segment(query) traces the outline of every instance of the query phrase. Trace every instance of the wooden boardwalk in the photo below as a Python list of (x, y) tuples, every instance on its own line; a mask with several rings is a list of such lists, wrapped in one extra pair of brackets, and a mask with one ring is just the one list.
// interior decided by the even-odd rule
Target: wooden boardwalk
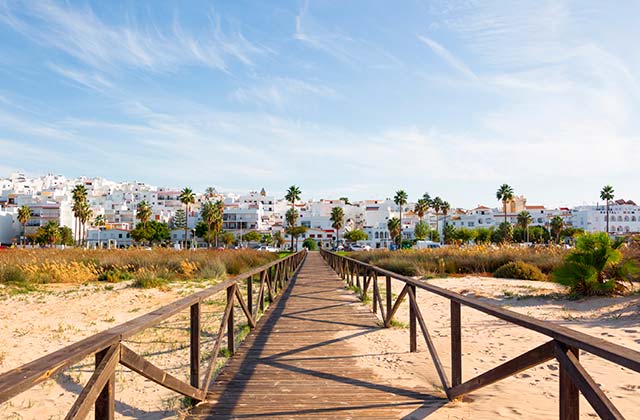
[(212, 384), (208, 401), (195, 407), (187, 418), (195, 419), (250, 418), (411, 418), (425, 405), (437, 406), (445, 401), (414, 389), (408, 389), (380, 378), (369, 368), (357, 364), (355, 359), (365, 354), (351, 343), (349, 339), (368, 333), (380, 327), (377, 318), (350, 293), (344, 289), (344, 283), (316, 252), (309, 254), (297, 277), (292, 280), (278, 302), (270, 308), (260, 321), (256, 329), (238, 349), (236, 354)]

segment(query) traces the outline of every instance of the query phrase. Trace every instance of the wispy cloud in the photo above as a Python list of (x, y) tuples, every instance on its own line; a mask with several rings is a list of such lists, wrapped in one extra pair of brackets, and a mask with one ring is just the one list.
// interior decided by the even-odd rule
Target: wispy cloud
[(229, 34), (225, 33), (219, 20), (213, 19), (208, 32), (196, 35), (186, 32), (176, 19), (169, 31), (162, 31), (155, 27), (139, 27), (130, 23), (118, 26), (106, 23), (96, 15), (90, 7), (78, 8), (47, 1), (27, 2), (8, 0), (0, 8), (0, 22), (43, 45), (55, 48), (73, 57), (82, 63), (97, 69), (107, 69), (116, 67), (137, 68), (159, 72), (172, 71), (179, 67), (192, 65), (209, 67), (218, 70), (229, 71), (229, 61), (234, 60), (252, 66), (254, 57), (269, 51), (248, 41), (239, 31)]
[(448, 64), (454, 68), (468, 77), (474, 79), (478, 79), (477, 75), (461, 60), (455, 56), (447, 49), (439, 43), (432, 39), (425, 36), (418, 35), (418, 39), (432, 49), (433, 52), (441, 58)]
[(232, 98), (237, 101), (244, 104), (261, 104), (272, 105), (281, 108), (293, 100), (303, 97), (310, 96), (321, 97), (325, 98), (332, 97), (336, 97), (337, 93), (332, 88), (316, 82), (310, 82), (289, 78), (276, 78), (263, 85), (239, 88), (232, 94)]

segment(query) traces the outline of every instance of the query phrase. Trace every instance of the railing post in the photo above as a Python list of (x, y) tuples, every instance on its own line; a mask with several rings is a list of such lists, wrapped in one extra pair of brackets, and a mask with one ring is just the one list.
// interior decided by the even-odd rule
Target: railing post
[(259, 308), (260, 312), (264, 312), (264, 305), (265, 295), (264, 290), (265, 284), (265, 278), (268, 274), (269, 268), (267, 271), (263, 271), (260, 276), (260, 290), (262, 290), (262, 294), (258, 297), (260, 298), (259, 303)]
[[(393, 302), (392, 304), (392, 295), (391, 278), (388, 274), (385, 278), (386, 300), (386, 304), (387, 308), (386, 313), (388, 317), (390, 313), (391, 314)], [(391, 319), (389, 319), (385, 324), (386, 327), (390, 326), (390, 323)]]
[(378, 288), (377, 274), (375, 271), (372, 275), (373, 287), (373, 313), (377, 315), (378, 293), (379, 293)]
[[(417, 352), (417, 322), (416, 313), (414, 307), (410, 303), (409, 312), (409, 318), (410, 348), (410, 352)], [(414, 298), (412, 296), (416, 297), (416, 286), (410, 284), (409, 288), (414, 294), (409, 296), (409, 300)], [(417, 297), (414, 302), (417, 307)]]
[[(560, 376), (559, 380), (560, 384), (560, 390), (559, 395), (560, 405), (559, 416), (560, 420), (578, 420), (580, 416), (579, 413), (579, 390), (572, 380), (570, 376), (566, 371), (564, 367), (560, 363)], [(578, 348), (561, 345), (566, 352), (572, 352), (575, 357), (579, 358), (579, 353)]]
[(199, 378), (200, 376), (200, 336), (201, 324), (200, 326), (201, 319), (200, 314), (201, 304), (200, 302), (193, 304), (190, 308), (190, 383), (194, 388), (199, 388), (200, 384)]
[(462, 353), (461, 330), (461, 307), (460, 303), (451, 300), (451, 352), (452, 386), (456, 386), (462, 383)]
[[(96, 400), (94, 407), (95, 407), (95, 420), (114, 420), (115, 404), (115, 400), (114, 396), (115, 392), (115, 371), (106, 383)], [(95, 363), (96, 369), (110, 348), (107, 348), (95, 354)]]
[(250, 313), (253, 318), (256, 314), (253, 313), (253, 278), (254, 277), (250, 276), (247, 279), (247, 305)]
[(227, 305), (231, 305), (229, 318), (227, 324), (227, 332), (228, 350), (232, 356), (235, 352), (235, 344), (234, 308), (233, 309), (235, 290), (236, 284), (233, 285), (227, 288)]

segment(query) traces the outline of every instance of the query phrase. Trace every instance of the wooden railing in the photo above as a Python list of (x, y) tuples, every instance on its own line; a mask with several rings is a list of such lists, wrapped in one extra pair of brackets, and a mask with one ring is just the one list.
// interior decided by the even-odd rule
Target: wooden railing
[[(0, 375), (0, 404), (86, 358), (95, 355), (95, 370), (65, 418), (70, 419), (81, 419), (86, 417), (91, 408), (95, 407), (95, 418), (100, 420), (113, 419), (115, 410), (114, 399), (115, 372), (117, 365), (121, 364), (144, 377), (191, 399), (195, 403), (206, 399), (223, 338), (226, 330), (228, 351), (233, 355), (235, 342), (234, 307), (237, 303), (246, 317), (249, 328), (255, 328), (258, 314), (265, 310), (265, 300), (271, 303), (299, 268), (306, 255), (306, 251), (302, 251), (254, 269), (184, 298), (120, 325), (87, 338), (43, 357)], [(149, 328), (186, 309), (190, 309), (190, 382), (186, 383), (153, 364), (126, 346), (123, 341)], [(201, 351), (201, 302), (226, 289), (226, 304), (207, 369), (202, 379), (200, 373)], [(260, 281), (254, 303), (254, 281)], [(239, 288), (246, 286), (246, 302)]]
[[(599, 416), (604, 419), (620, 419), (624, 418), (579, 361), (579, 349), (640, 373), (640, 352), (546, 321), (540, 320), (505, 309), (417, 280), (344, 256), (322, 250), (322, 255), (331, 267), (351, 286), (355, 286), (360, 293), (360, 298), (364, 301), (370, 287), (373, 293), (372, 305), (374, 313), (380, 312), (385, 326), (389, 327), (400, 305), (407, 296), (409, 300), (409, 347), (411, 352), (417, 351), (417, 324), (419, 326), (448, 399), (454, 399), (509, 377), (552, 359), (557, 359), (560, 367), (559, 384), (559, 414), (561, 420), (577, 420), (579, 416), (579, 397), (580, 391)], [(463, 382), (462, 365), (461, 305), (466, 306), (550, 337), (549, 341), (473, 378)], [(416, 289), (422, 289), (448, 299), (450, 303), (451, 379), (447, 375), (430, 335), (416, 299)], [(391, 279), (405, 283), (395, 302), (392, 301)], [(382, 301), (378, 276), (384, 277), (386, 303)]]

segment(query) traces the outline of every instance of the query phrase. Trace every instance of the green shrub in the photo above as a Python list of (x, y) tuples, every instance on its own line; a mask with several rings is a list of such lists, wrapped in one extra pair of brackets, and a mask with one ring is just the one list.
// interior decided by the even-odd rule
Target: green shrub
[(17, 284), (24, 283), (27, 279), (25, 273), (19, 267), (13, 266), (0, 266), (0, 283), (11, 284)]
[(548, 279), (546, 277), (538, 267), (521, 261), (516, 261), (514, 262), (510, 262), (500, 267), (493, 273), (494, 277), (501, 278), (544, 281)]
[(116, 269), (111, 269), (101, 273), (98, 277), (98, 281), (104, 281), (110, 283), (117, 283), (121, 281), (125, 281), (133, 278), (132, 274), (128, 272)]
[(638, 273), (638, 266), (635, 261), (628, 259), (623, 259), (623, 255), (619, 248), (623, 245), (621, 241), (612, 241), (606, 233), (601, 232), (597, 233), (580, 235), (577, 239), (575, 249), (565, 257), (563, 264), (553, 274), (553, 279), (559, 283), (570, 287), (573, 293), (585, 295), (610, 295), (623, 292), (627, 289), (625, 282), (631, 281)]
[(315, 251), (318, 249), (316, 241), (311, 238), (308, 238), (304, 240), (302, 246), (310, 251)]
[(227, 271), (224, 263), (218, 260), (212, 260), (204, 263), (202, 267), (200, 268), (198, 273), (200, 278), (209, 279), (219, 279), (225, 277)]
[(416, 276), (418, 272), (417, 266), (411, 261), (389, 258), (383, 259), (376, 262), (376, 265), (382, 268), (404, 276)]
[(169, 282), (166, 278), (156, 276), (150, 273), (145, 273), (145, 274), (138, 276), (135, 281), (133, 285), (139, 288), (156, 288), (164, 286)]

